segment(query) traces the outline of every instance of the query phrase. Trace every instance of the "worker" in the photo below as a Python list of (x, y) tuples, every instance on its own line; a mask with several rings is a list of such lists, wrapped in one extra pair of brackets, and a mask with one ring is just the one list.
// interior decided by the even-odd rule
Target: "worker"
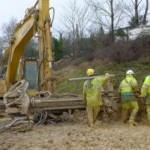
[(127, 120), (128, 115), (128, 111), (131, 110), (131, 113), (129, 119), (129, 124), (134, 125), (138, 124), (135, 121), (137, 113), (139, 109), (138, 103), (136, 98), (138, 95), (138, 86), (137, 81), (134, 77), (134, 73), (133, 70), (129, 70), (126, 72), (126, 76), (125, 78), (120, 84), (119, 88), (119, 92), (121, 95), (122, 102), (122, 106), (121, 119), (124, 124)]
[(146, 101), (146, 105), (147, 117), (149, 125), (150, 123), (150, 75), (146, 76), (146, 77), (144, 81), (141, 89), (141, 93), (140, 97), (143, 98), (141, 99)]
[[(93, 127), (97, 119), (98, 114), (100, 110), (101, 109), (103, 104), (101, 94), (101, 87), (106, 84), (106, 83), (110, 77), (111, 76), (107, 73), (106, 75), (93, 78), (94, 79), (90, 79), (86, 81), (85, 82), (83, 86), (83, 92), (84, 100), (86, 107), (87, 113), (88, 123), (90, 127)], [(94, 75), (94, 69), (91, 69), (91, 68), (87, 70), (87, 74), (89, 77)]]

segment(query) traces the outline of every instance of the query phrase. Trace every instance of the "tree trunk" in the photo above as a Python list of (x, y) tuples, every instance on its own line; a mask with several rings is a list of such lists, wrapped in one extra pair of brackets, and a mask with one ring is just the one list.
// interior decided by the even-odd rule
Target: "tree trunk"
[(147, 21), (146, 19), (148, 11), (149, 6), (149, 2), (150, 1), (146, 0), (146, 6), (144, 15), (143, 20), (143, 24), (146, 25)]
[(114, 31), (114, 10), (113, 6), (114, 0), (110, 0), (110, 4), (111, 12), (111, 35), (113, 42), (115, 40)]
[(135, 11), (135, 25), (138, 26), (139, 24), (139, 20), (138, 7), (138, 0), (135, 0), (135, 7), (134, 5)]

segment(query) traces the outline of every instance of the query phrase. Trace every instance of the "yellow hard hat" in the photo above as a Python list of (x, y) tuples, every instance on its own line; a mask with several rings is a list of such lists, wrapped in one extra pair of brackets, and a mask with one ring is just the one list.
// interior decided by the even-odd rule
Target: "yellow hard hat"
[(91, 69), (91, 68), (87, 70), (87, 75), (89, 76), (94, 75), (94, 69)]

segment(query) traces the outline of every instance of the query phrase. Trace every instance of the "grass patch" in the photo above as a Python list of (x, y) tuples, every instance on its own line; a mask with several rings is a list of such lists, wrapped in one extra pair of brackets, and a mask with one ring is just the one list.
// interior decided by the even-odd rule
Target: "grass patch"
[(129, 69), (131, 69), (135, 72), (135, 76), (139, 84), (139, 90), (141, 86), (146, 75), (147, 76), (150, 72), (150, 68), (149, 63), (142, 60), (137, 60), (139, 61), (134, 61), (126, 63), (119, 64), (115, 63), (108, 62), (106, 63), (101, 63), (97, 62), (89, 63), (84, 62), (84, 64), (81, 63), (80, 65), (76, 66), (70, 65), (56, 73), (56, 75), (58, 79), (56, 86), (56, 92), (61, 93), (73, 93), (82, 94), (82, 89), (84, 81), (75, 81), (69, 82), (68, 80), (69, 78), (80, 77), (86, 76), (86, 70), (91, 67), (95, 69), (95, 74), (98, 75), (102, 75), (106, 73), (115, 74), (116, 76), (111, 79), (115, 89), (117, 90), (121, 81), (124, 79), (126, 71)]

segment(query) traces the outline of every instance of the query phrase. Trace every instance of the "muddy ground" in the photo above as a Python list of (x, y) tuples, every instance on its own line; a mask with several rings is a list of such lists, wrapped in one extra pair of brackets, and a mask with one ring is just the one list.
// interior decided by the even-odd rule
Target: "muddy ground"
[(72, 121), (67, 121), (55, 124), (42, 125), (34, 127), (31, 131), (26, 131), (10, 130), (0, 133), (0, 150), (132, 150), (150, 150), (150, 128), (148, 125), (140, 124), (136, 126), (130, 126), (127, 124), (122, 124), (119, 122), (114, 122), (108, 123), (100, 121), (97, 122), (95, 127), (91, 128), (87, 126), (86, 115), (84, 114), (82, 119), (78, 116)]

